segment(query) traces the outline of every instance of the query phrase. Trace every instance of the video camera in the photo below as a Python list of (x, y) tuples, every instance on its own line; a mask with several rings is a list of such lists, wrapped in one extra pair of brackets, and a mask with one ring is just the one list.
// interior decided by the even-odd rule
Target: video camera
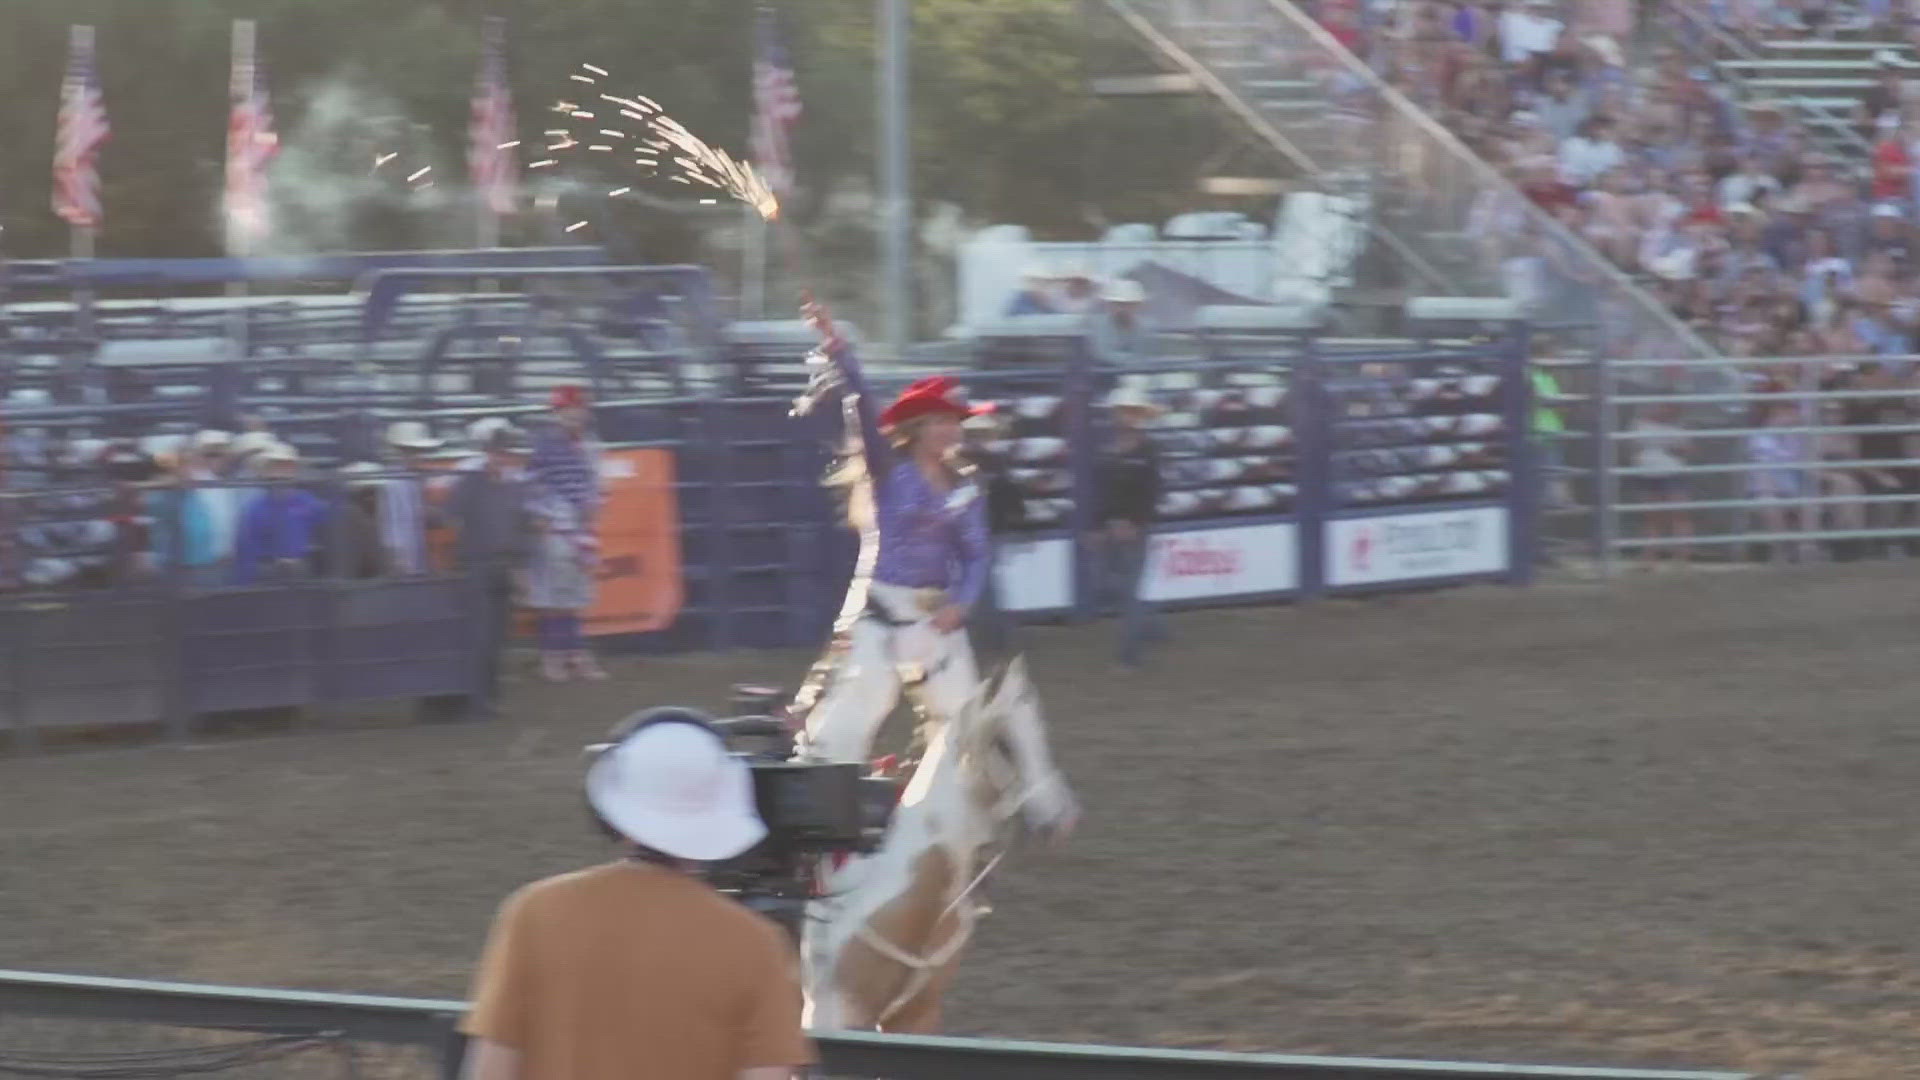
[(881, 842), (899, 792), (892, 780), (869, 777), (861, 764), (792, 761), (793, 739), (786, 722), (771, 713), (782, 692), (772, 688), (736, 687), (730, 703), (730, 717), (715, 722), (731, 748), (748, 762), (754, 782), (757, 810), (768, 831), (766, 839), (739, 857), (709, 866), (704, 875), (711, 885), (786, 926), (797, 937), (806, 903), (816, 895), (816, 863), (821, 856), (871, 852)]

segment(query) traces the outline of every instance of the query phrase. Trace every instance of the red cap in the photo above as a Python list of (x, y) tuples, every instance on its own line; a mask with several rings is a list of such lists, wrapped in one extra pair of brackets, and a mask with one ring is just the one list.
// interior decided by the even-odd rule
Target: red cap
[(554, 409), (581, 408), (586, 407), (587, 399), (584, 389), (577, 385), (568, 384), (555, 387), (551, 395), (550, 407)]
[(960, 418), (992, 412), (992, 404), (973, 406), (965, 402), (954, 379), (944, 376), (931, 376), (912, 383), (882, 412), (879, 420), (882, 427), (893, 427), (921, 417), (932, 415), (944, 415)]

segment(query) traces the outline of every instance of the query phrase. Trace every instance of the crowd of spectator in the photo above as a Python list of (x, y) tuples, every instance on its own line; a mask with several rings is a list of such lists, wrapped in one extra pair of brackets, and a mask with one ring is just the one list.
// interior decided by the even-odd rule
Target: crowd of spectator
[(499, 416), (475, 420), (457, 445), (442, 441), (419, 420), (398, 420), (384, 431), (379, 455), (322, 468), (261, 420), (249, 420), (237, 432), (217, 428), (132, 439), (72, 438), (34, 427), (0, 432), (0, 591), (121, 587), (163, 582), (191, 591), (312, 580), (363, 580), (401, 578), (459, 570), (484, 577), (503, 624), (511, 604), (536, 612), (546, 674), (551, 679), (603, 677), (586, 648), (580, 616), (594, 601), (599, 480), (586, 403), (576, 387), (556, 393), (552, 415), (527, 432)]
[[(1850, 152), (1832, 153), (1784, 102), (1738, 102), (1712, 69), (1691, 61), (1675, 43), (1658, 44), (1631, 63), (1635, 10), (1629, 0), (1403, 1), (1380, 10), (1363, 36), (1353, 4), (1330, 0), (1319, 16), (1344, 39), (1360, 47), (1385, 76), (1509, 179), (1525, 196), (1650, 290), (1706, 341), (1734, 356), (1903, 355), (1913, 351), (1920, 318), (1914, 215), (1920, 184), (1912, 163), (1920, 153), (1920, 106), (1905, 90), (1901, 57), (1888, 50), (1877, 57), (1879, 81), (1863, 94), (1851, 129), (1861, 140)], [(1756, 2), (1723, 4), (1745, 21), (1778, 33), (1891, 19), (1887, 6)], [(1500, 257), (1534, 241), (1488, 201), (1469, 230)]]
[[(1713, 69), (1689, 57), (1673, 34), (1642, 34), (1633, 0), (1403, 0), (1364, 7), (1349, 0), (1323, 0), (1316, 12), (1321, 24), (1506, 177), (1522, 195), (1640, 284), (1704, 341), (1734, 362), (1747, 404), (1653, 404), (1628, 409), (1617, 465), (1627, 471), (1622, 501), (1642, 509), (1628, 516), (1649, 560), (1689, 558), (1709, 502), (1741, 503), (1730, 526), (1722, 516), (1704, 531), (1758, 534), (1757, 554), (1778, 559), (1854, 558), (1905, 546), (1846, 534), (1912, 527), (1920, 473), (1900, 463), (1920, 455), (1920, 373), (1909, 361), (1920, 345), (1920, 98), (1907, 88), (1903, 57), (1889, 48), (1873, 54), (1874, 81), (1838, 129), (1815, 129), (1787, 101), (1739, 100)], [(1712, 0), (1700, 13), (1724, 29), (1756, 39), (1821, 36), (1856, 28), (1892, 45), (1910, 38), (1916, 12), (1892, 0)], [(1541, 254), (1539, 238), (1496, 193), (1480, 192), (1466, 230), (1509, 274), (1509, 287), (1548, 308), (1558, 299), (1544, 275), (1512, 274)], [(1689, 388), (1678, 369), (1626, 382), (1627, 391), (1660, 394)], [(1745, 461), (1744, 475), (1689, 469)]]

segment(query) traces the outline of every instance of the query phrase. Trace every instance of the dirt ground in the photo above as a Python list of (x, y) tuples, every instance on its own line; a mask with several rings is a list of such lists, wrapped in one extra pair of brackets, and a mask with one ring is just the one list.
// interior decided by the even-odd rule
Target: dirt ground
[[(1607, 586), (1565, 583), (1179, 615), (1175, 643), (1141, 675), (1110, 670), (1110, 627), (1034, 629), (1027, 640), (1063, 764), (1089, 808), (1083, 829), (1066, 850), (1017, 852), (993, 890), (996, 905), (956, 985), (949, 1026), (957, 1033), (1149, 1044), (1564, 1063), (1732, 1067), (1837, 1080), (1920, 1077), (1920, 945), (1912, 935), (1920, 878), (1920, 582), (1908, 565), (1641, 577)], [(632, 707), (671, 701), (719, 706), (731, 681), (797, 679), (807, 658), (793, 653), (620, 661), (614, 683), (554, 689), (518, 683), (508, 720), (488, 726), (418, 727), (393, 721), (166, 747), (88, 749), (0, 759), (0, 966), (402, 994), (459, 995), (495, 901), (520, 882), (600, 857), (578, 810), (579, 747)]]

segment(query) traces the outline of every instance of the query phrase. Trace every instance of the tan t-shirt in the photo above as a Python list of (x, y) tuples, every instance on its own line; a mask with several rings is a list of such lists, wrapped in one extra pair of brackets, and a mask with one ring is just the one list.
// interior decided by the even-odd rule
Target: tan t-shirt
[(523, 1080), (730, 1080), (745, 1067), (809, 1065), (815, 1058), (799, 1024), (802, 1005), (793, 946), (783, 929), (683, 874), (634, 862), (620, 862), (546, 879), (519, 890), (503, 904), (495, 922), (477, 978), (472, 1009), (461, 1027), (466, 1033), (520, 1051)]

